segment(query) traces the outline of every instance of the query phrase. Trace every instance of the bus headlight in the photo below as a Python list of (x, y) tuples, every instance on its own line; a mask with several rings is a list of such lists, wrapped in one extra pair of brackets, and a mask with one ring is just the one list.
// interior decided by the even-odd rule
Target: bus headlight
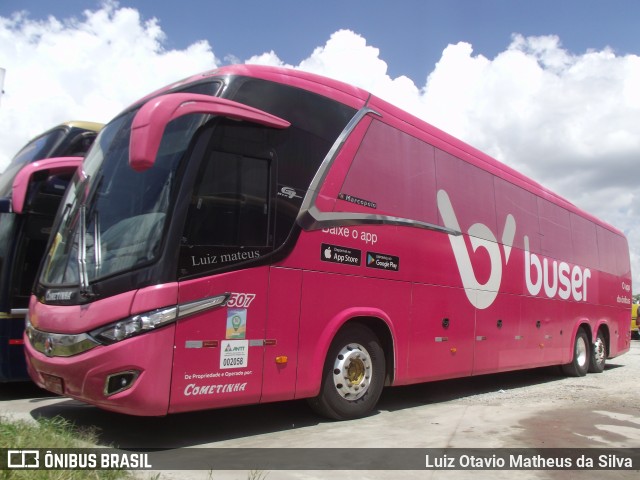
[(92, 331), (90, 335), (103, 344), (112, 344), (163, 326), (169, 324), (177, 319), (177, 307), (169, 307), (171, 308), (162, 309), (133, 316), (127, 319), (121, 320)]
[(224, 306), (230, 297), (230, 293), (225, 293), (219, 295), (156, 310), (136, 315), (107, 325), (91, 331), (89, 335), (99, 342), (104, 345), (112, 344), (169, 324), (183, 318), (213, 309)]
[(33, 329), (32, 325), (30, 321), (30, 316), (28, 311), (25, 317), (25, 331), (26, 335), (30, 342), (32, 342), (32, 329)]

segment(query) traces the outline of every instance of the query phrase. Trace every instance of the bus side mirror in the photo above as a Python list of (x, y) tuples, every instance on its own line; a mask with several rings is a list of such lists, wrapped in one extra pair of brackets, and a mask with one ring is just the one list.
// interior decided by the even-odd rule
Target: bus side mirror
[(193, 113), (216, 115), (256, 123), (274, 128), (283, 129), (290, 126), (290, 122), (265, 112), (240, 103), (221, 98), (198, 94), (186, 93), (172, 93), (153, 98), (140, 108), (133, 120), (129, 148), (129, 164), (135, 171), (145, 171), (154, 165), (156, 157), (166, 125), (171, 121), (182, 116)]
[[(83, 157), (58, 157), (49, 159), (39, 160), (29, 164), (22, 168), (15, 178), (12, 187), (12, 211), (19, 214), (23, 212), (26, 206), (29, 188), (34, 178), (44, 174), (47, 177), (59, 175), (68, 175), (70, 178), (82, 163)], [(53, 189), (55, 186), (50, 185)]]

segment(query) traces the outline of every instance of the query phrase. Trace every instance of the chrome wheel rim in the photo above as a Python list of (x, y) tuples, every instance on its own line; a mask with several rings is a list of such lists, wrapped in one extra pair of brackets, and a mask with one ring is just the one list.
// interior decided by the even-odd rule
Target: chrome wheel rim
[(355, 343), (350, 343), (341, 349), (334, 362), (333, 371), (333, 379), (336, 390), (342, 398), (352, 401), (359, 399), (366, 393), (371, 383), (372, 374), (373, 370), (371, 357), (368, 351), (362, 345)]
[(605, 344), (602, 338), (598, 337), (594, 345), (594, 358), (597, 364), (600, 365), (605, 362), (606, 358), (606, 351)]
[(582, 367), (586, 365), (587, 359), (587, 343), (583, 337), (578, 337), (576, 342), (576, 346), (575, 350), (576, 358), (578, 365)]

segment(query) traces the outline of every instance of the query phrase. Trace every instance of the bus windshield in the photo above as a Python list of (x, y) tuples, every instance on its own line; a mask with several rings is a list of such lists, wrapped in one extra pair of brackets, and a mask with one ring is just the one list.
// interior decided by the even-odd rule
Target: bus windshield
[(54, 148), (59, 142), (65, 134), (65, 129), (56, 129), (35, 139), (18, 152), (12, 160), (11, 165), (22, 165), (41, 159), (49, 157)]
[(118, 118), (104, 128), (83, 165), (83, 169), (75, 177), (62, 204), (64, 205), (41, 276), (42, 283), (51, 286), (87, 285), (93, 281), (153, 262), (160, 251), (163, 229), (169, 210), (170, 196), (175, 184), (176, 172), (189, 140), (203, 119), (203, 115), (192, 115), (175, 120), (168, 125), (154, 167), (143, 172), (136, 172), (129, 167), (129, 143), (131, 122), (137, 111), (132, 111)]

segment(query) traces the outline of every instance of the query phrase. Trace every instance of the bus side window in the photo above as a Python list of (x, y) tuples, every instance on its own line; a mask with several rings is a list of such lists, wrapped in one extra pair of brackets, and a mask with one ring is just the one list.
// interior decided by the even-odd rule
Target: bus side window
[(377, 214), (386, 214), (436, 224), (438, 219), (435, 205), (436, 185), (434, 147), (394, 127), (374, 119), (353, 161), (341, 189), (341, 194), (366, 200), (376, 207), (369, 208), (346, 202), (336, 208), (348, 211), (360, 208), (375, 209)]
[(66, 151), (61, 153), (60, 156), (85, 156), (92, 145), (97, 135), (96, 133), (92, 132), (85, 132), (85, 133), (74, 138), (67, 148)]
[(190, 245), (233, 246), (243, 247), (254, 246), (267, 246), (269, 237), (269, 161), (265, 159), (255, 158), (218, 151), (214, 151), (203, 163), (194, 192), (189, 210), (184, 236)]

